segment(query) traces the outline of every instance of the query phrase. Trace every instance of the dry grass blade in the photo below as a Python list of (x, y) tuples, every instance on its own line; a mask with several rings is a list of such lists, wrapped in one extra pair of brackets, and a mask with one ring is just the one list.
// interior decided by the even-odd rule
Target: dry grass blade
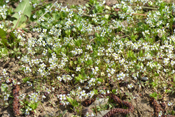
[[(158, 102), (152, 97), (151, 96), (150, 100), (154, 107), (155, 115), (155, 117), (160, 117), (159, 115), (160, 111), (164, 112), (162, 108), (161, 107), (159, 103), (158, 105)], [(164, 113), (161, 115), (161, 117), (175, 117), (175, 116), (171, 115), (164, 115)]]
[[(112, 94), (108, 94), (105, 96), (108, 96), (109, 95), (114, 101), (120, 105), (124, 105), (128, 107), (128, 109), (117, 108), (113, 109), (105, 115), (102, 117), (109, 117), (114, 114), (118, 112), (118, 113), (127, 114), (134, 111), (134, 107), (131, 103), (124, 101), (123, 101), (116, 96), (117, 95)], [(82, 105), (86, 107), (90, 105), (95, 101), (97, 96), (93, 97), (95, 98), (89, 99), (88, 99), (82, 102)]]

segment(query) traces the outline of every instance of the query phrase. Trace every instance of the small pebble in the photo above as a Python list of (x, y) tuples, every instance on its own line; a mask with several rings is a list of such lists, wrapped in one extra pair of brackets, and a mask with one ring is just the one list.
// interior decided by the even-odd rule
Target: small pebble
[(144, 81), (148, 81), (148, 77), (142, 77), (141, 80)]

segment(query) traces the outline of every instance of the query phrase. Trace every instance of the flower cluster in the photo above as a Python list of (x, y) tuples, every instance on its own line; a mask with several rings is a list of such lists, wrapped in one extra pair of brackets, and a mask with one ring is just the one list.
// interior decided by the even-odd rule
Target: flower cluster
[[(111, 92), (112, 87), (108, 85), (113, 81), (119, 83), (122, 81), (134, 80), (125, 87), (130, 90), (139, 82), (148, 80), (147, 84), (160, 91), (163, 88), (166, 93), (173, 92), (174, 88), (175, 58), (174, 50), (175, 42), (175, 31), (172, 30), (173, 21), (175, 21), (171, 11), (175, 11), (175, 5), (164, 5), (165, 3), (160, 0), (155, 1), (143, 0), (127, 0), (118, 2), (112, 6), (105, 4), (105, 1), (99, 2), (91, 0), (90, 5), (82, 6), (83, 5), (69, 7), (56, 3), (43, 6), (42, 10), (36, 10), (29, 20), (35, 21), (35, 25), (30, 28), (31, 34), (26, 35), (24, 30), (13, 29), (13, 33), (20, 42), (14, 48), (19, 47), (22, 54), (18, 57), (20, 66), (20, 74), (25, 77), (22, 80), (24, 84), (31, 86), (36, 93), (32, 93), (28, 96), (21, 95), (21, 101), (24, 101), (27, 97), (32, 102), (37, 103), (42, 97), (42, 99), (46, 98), (46, 94), (51, 94), (55, 92), (55, 89), (64, 90), (68, 94), (61, 94), (57, 95), (61, 105), (67, 105), (71, 103), (66, 99), (68, 97), (72, 98), (76, 95), (80, 101), (91, 98), (97, 93), (104, 94)], [(10, 94), (7, 90), (12, 80), (10, 74), (11, 74), (7, 68), (3, 68), (0, 79), (3, 82), (0, 88), (3, 93), (3, 100), (8, 101)], [(0, 6), (0, 19), (6, 19), (9, 11), (8, 9), (8, 5)], [(7, 31), (11, 23), (3, 22), (0, 25), (1, 30)], [(29, 2), (32, 3), (33, 9), (37, 8), (39, 2), (32, 0)], [(29, 115), (33, 108), (25, 107), (24, 106), (26, 115)], [(43, 85), (42, 91), (47, 93), (41, 96), (41, 92), (36, 84)], [(4, 49), (7, 44), (6, 40), (0, 43), (0, 47), (3, 46)], [(101, 86), (105, 86), (105, 89), (97, 91)], [(4, 50), (0, 49), (0, 57)], [(22, 10), (17, 13), (21, 16)], [(16, 80), (13, 80), (12, 84), (15, 84)], [(6, 0), (6, 4), (10, 2)], [(168, 103), (169, 107), (172, 103)], [(90, 116), (88, 112), (86, 116)], [(72, 89), (71, 91), (67, 89)]]
[(38, 94), (37, 93), (33, 93), (29, 95), (31, 101), (36, 102), (38, 102), (39, 98), (38, 99)]
[(69, 102), (67, 101), (66, 94), (59, 94), (58, 96), (57, 94), (57, 98), (60, 100), (60, 104), (64, 106), (67, 105), (69, 105)]
[(0, 7), (0, 17), (3, 17), (1, 18), (6, 19), (7, 15), (7, 6), (5, 5), (1, 6)]

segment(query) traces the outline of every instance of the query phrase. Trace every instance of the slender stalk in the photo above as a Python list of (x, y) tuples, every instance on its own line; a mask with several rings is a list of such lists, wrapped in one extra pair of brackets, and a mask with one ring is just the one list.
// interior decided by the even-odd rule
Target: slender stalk
[(13, 30), (14, 31), (18, 25), (19, 22), (23, 14), (24, 10), (26, 6), (26, 3), (22, 11), (22, 14), (19, 14), (20, 17), (19, 18), (16, 25), (15, 26)]
[[(157, 10), (158, 8), (151, 7), (143, 6), (139, 6), (144, 9), (148, 9)], [(133, 7), (137, 7), (135, 6), (130, 6)]]
[[(47, 13), (49, 12), (45, 12), (38, 20), (39, 20)], [(52, 8), (57, 1), (58, 3), (58, 0), (51, 6), (50, 10), (51, 8), (52, 10)]]

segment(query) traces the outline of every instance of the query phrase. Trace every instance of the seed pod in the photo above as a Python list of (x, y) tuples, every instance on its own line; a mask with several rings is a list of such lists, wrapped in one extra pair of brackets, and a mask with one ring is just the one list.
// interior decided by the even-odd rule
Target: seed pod
[(102, 117), (109, 117), (114, 114), (117, 113), (127, 114), (134, 111), (134, 107), (131, 103), (124, 101), (123, 101), (115, 95), (114, 94), (110, 94), (110, 97), (117, 103), (121, 105), (124, 105), (128, 107), (128, 109), (117, 108), (113, 109), (105, 115)]
[[(151, 96), (150, 101), (152, 104), (153, 104), (155, 113), (155, 117), (159, 117), (159, 112), (161, 111), (165, 112), (166, 111), (162, 109), (160, 105), (161, 104), (157, 104), (159, 103), (152, 97)], [(175, 117), (175, 116), (171, 115), (167, 115), (163, 114), (161, 117)], [(162, 107), (165, 108), (166, 107), (165, 103), (162, 103)]]
[(157, 101), (152, 97), (151, 97), (150, 101), (151, 101), (154, 107), (155, 115), (155, 117), (158, 117), (159, 113), (161, 110), (161, 108)]
[(20, 114), (19, 105), (19, 101), (18, 96), (19, 98), (19, 92), (20, 88), (19, 85), (14, 85), (13, 94), (14, 98), (13, 103), (13, 111), (15, 116), (19, 116)]
[[(115, 95), (113, 94), (106, 94), (106, 96), (110, 96), (114, 101), (120, 105), (124, 105), (128, 107), (128, 109), (117, 108), (113, 109), (105, 115), (102, 117), (109, 117), (114, 114), (118, 112), (118, 113), (127, 114), (134, 111), (134, 107), (131, 103), (124, 101), (123, 101)], [(82, 105), (86, 107), (93, 103), (96, 99), (97, 96), (93, 97), (92, 99), (88, 99), (82, 102)]]
[(87, 99), (81, 103), (83, 104), (82, 105), (86, 107), (90, 105), (95, 101), (97, 96), (96, 96), (91, 99)]

